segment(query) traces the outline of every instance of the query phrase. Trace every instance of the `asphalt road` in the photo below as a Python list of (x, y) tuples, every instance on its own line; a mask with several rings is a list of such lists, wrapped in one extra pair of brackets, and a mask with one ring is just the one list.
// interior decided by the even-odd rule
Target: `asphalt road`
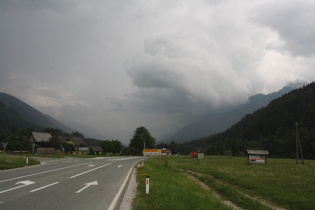
[(95, 210), (102, 209), (112, 209), (117, 201), (119, 202), (118, 196), (126, 179), (127, 176), (136, 162), (140, 161), (142, 157), (106, 157), (102, 158), (85, 159), (79, 158), (53, 159), (41, 159), (42, 163), (41, 165), (8, 170), (0, 171), (0, 209), (5, 210), (13, 210), (20, 209), (31, 210), (69, 209), (84, 210), (91, 209)]

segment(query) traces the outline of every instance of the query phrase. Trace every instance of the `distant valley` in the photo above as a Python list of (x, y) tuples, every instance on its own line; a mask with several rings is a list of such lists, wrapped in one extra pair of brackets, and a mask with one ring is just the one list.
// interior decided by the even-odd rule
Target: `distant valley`
[(243, 117), (247, 114), (250, 114), (259, 109), (269, 104), (273, 100), (280, 97), (285, 94), (295, 89), (307, 84), (306, 82), (295, 82), (297, 83), (292, 83), (284, 87), (280, 90), (266, 95), (262, 94), (258, 94), (253, 96), (249, 98), (248, 102), (242, 105), (228, 109), (223, 110), (219, 109), (210, 113), (208, 113), (203, 116), (198, 120), (188, 125), (177, 131), (172, 135), (161, 140), (160, 143), (168, 143), (172, 141), (182, 143), (208, 136), (224, 131), (236, 123)]

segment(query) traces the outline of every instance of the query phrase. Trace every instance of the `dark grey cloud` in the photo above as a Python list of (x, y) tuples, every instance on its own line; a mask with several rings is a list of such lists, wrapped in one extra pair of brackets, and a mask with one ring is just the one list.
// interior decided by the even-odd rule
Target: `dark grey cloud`
[(279, 1), (269, 2), (261, 5), (256, 8), (252, 11), (252, 20), (257, 23), (263, 26), (268, 27), (279, 34), (284, 44), (277, 46), (283, 52), (288, 51), (295, 55), (308, 56), (314, 56), (315, 52), (315, 7), (315, 2), (307, 0), (297, 1), (289, 0), (291, 1)]
[(46, 0), (1, 0), (0, 8), (0, 91), (11, 94), (23, 100), (41, 111), (63, 121), (76, 121), (94, 128), (108, 138), (121, 139), (127, 144), (137, 126), (146, 126), (155, 137), (159, 137), (193, 121), (207, 112), (229, 104), (244, 103), (250, 95), (262, 92), (267, 93), (279, 89), (290, 81), (298, 79), (309, 81), (314, 80), (314, 6), (312, 1), (251, 1), (247, 0), (233, 1), (193, 1), (188, 0), (174, 1), (159, 0), (145, 1), (122, 1)]

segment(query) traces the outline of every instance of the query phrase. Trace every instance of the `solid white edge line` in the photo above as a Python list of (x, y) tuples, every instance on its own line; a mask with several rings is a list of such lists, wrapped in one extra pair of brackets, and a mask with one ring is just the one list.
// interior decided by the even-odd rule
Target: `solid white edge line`
[(116, 195), (108, 209), (109, 210), (114, 210), (114, 209), (121, 194), (126, 185), (130, 175), (135, 166), (138, 162), (136, 162), (130, 169), (122, 185)]
[(56, 182), (52, 183), (48, 185), (41, 187), (30, 191), (28, 192), (33, 192), (46, 188), (59, 183), (60, 182)]

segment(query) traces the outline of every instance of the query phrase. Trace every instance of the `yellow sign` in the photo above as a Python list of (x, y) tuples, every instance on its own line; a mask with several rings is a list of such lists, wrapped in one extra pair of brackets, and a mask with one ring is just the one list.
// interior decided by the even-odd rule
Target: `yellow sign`
[(144, 149), (143, 151), (143, 155), (146, 156), (158, 156), (162, 155), (162, 149)]

